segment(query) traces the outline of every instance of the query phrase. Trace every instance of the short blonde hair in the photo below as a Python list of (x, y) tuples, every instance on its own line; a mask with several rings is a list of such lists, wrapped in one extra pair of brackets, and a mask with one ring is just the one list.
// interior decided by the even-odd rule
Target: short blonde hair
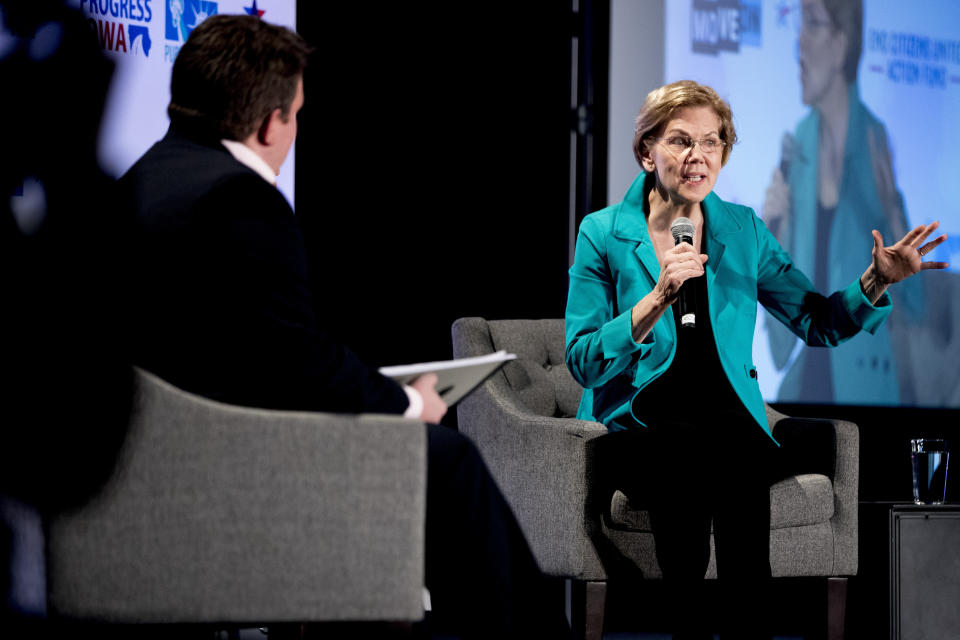
[(688, 80), (684, 80), (665, 85), (650, 92), (647, 96), (635, 121), (635, 133), (633, 143), (634, 154), (638, 162), (642, 164), (642, 153), (644, 147), (681, 108), (707, 106), (713, 108), (721, 121), (719, 135), (722, 141), (726, 143), (722, 152), (721, 166), (727, 162), (733, 145), (736, 141), (736, 134), (732, 119), (732, 112), (728, 103), (721, 98), (713, 88)]

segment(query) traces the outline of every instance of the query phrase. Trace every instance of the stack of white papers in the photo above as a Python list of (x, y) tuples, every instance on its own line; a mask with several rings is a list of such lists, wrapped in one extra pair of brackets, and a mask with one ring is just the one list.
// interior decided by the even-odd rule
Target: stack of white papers
[(380, 373), (393, 379), (401, 384), (408, 384), (425, 373), (435, 373), (439, 379), (435, 388), (448, 407), (453, 405), (473, 390), (508, 361), (516, 359), (516, 355), (505, 351), (500, 351), (487, 355), (443, 361), (384, 367), (379, 369)]

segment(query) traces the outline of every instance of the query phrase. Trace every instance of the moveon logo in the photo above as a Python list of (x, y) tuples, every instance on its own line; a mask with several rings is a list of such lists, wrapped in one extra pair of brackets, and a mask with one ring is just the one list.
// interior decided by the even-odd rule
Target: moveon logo
[(762, 17), (761, 8), (761, 0), (692, 0), (691, 23), (691, 32), (692, 50), (696, 53), (716, 55), (721, 51), (739, 52), (740, 45), (760, 46), (762, 41), (761, 34)]

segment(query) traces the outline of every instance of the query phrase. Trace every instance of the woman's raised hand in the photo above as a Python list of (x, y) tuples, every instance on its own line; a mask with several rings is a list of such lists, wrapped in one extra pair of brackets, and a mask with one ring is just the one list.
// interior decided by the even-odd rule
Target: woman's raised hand
[(922, 270), (947, 268), (949, 264), (945, 262), (933, 261), (922, 261), (923, 257), (946, 240), (946, 233), (927, 243), (927, 239), (939, 226), (939, 221), (926, 225), (919, 225), (908, 232), (900, 241), (890, 246), (884, 246), (882, 237), (879, 231), (873, 230), (874, 245), (873, 250), (873, 267), (880, 281), (886, 285), (898, 282)]
[(949, 263), (937, 261), (923, 261), (923, 257), (946, 240), (946, 233), (928, 242), (927, 238), (939, 227), (939, 221), (926, 225), (920, 225), (907, 232), (902, 239), (890, 246), (884, 246), (882, 236), (878, 230), (872, 230), (874, 242), (872, 263), (861, 277), (861, 288), (871, 303), (876, 303), (889, 285), (903, 280), (923, 270), (948, 268)]

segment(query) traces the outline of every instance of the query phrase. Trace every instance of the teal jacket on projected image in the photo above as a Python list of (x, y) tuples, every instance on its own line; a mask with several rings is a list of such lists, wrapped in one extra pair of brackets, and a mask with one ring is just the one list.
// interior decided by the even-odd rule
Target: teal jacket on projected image
[[(779, 239), (801, 271), (813, 275), (818, 251), (826, 251), (827, 288), (833, 291), (863, 273), (873, 246), (872, 229), (880, 231), (886, 244), (896, 242), (910, 227), (904, 211), (903, 200), (894, 183), (885, 127), (861, 101), (856, 83), (849, 86), (849, 115), (838, 200), (825, 247), (819, 245), (817, 224), (818, 170), (820, 115), (814, 109), (798, 124), (795, 134), (796, 147), (786, 163), (789, 167), (785, 176), (790, 192), (790, 212), (785, 230)], [(872, 404), (897, 405), (904, 396), (902, 387), (911, 383), (908, 366), (896, 362), (891, 323), (879, 328), (874, 336), (859, 336), (829, 353), (833, 398), (805, 398), (801, 383), (808, 350), (802, 348), (794, 354), (797, 339), (777, 322), (767, 322), (770, 350), (775, 364), (784, 375), (777, 396), (780, 402), (835, 402), (843, 404)], [(911, 278), (892, 288), (897, 324), (910, 331), (925, 317), (924, 294), (921, 279)], [(918, 400), (915, 390), (906, 395), (914, 402)], [(907, 378), (898, 382), (898, 375)]]
[[(600, 421), (613, 431), (636, 423), (630, 411), (634, 395), (669, 368), (676, 352), (677, 336), (673, 313), (664, 313), (641, 343), (633, 342), (631, 327), (631, 308), (654, 287), (661, 271), (647, 229), (642, 203), (653, 183), (641, 172), (621, 202), (589, 215), (581, 222), (570, 278), (565, 321), (567, 367), (584, 389), (577, 418)], [(811, 312), (824, 301), (751, 208), (723, 201), (712, 191), (702, 203), (704, 218), (703, 252), (708, 255), (706, 270), (709, 312), (722, 368), (740, 399), (759, 425), (769, 433), (764, 404), (751, 355), (758, 302), (810, 345), (834, 346), (863, 330), (875, 333), (891, 311), (891, 298), (885, 293), (874, 307), (863, 295), (858, 278), (829, 298), (829, 313), (816, 316)]]

